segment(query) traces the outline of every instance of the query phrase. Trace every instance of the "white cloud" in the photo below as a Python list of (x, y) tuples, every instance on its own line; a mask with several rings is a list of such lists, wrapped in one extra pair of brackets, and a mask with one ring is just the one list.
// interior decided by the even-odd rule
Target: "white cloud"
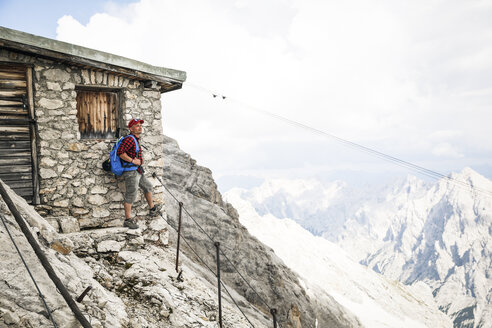
[(452, 145), (448, 143), (441, 143), (437, 145), (432, 149), (432, 153), (437, 156), (444, 157), (456, 158), (460, 158), (464, 157), (464, 155), (456, 150), (457, 149), (454, 149)]
[[(58, 39), (114, 53), (158, 65), (187, 71), (188, 80), (183, 89), (163, 96), (165, 131), (178, 140), (183, 148), (219, 174), (234, 168), (247, 169), (259, 161), (281, 162), (281, 167), (299, 168), (298, 153), (303, 155), (307, 163), (319, 161), (306, 150), (308, 144), (319, 144), (320, 150), (340, 159), (336, 166), (352, 166), (353, 155), (342, 155), (332, 141), (320, 142), (320, 136), (255, 113), (235, 100), (248, 103), (342, 137), (411, 161), (420, 161), (433, 155), (460, 161), (442, 164), (447, 168), (469, 166), (467, 151), (492, 166), (490, 129), (492, 93), (492, 59), (490, 55), (492, 40), (492, 7), (488, 1), (419, 1), (399, 2), (380, 0), (369, 2), (360, 0), (344, 1), (293, 0), (289, 1), (216, 1), (206, 0), (174, 1), (143, 0), (129, 5), (107, 5), (107, 12), (94, 15), (85, 27), (69, 16), (59, 19)], [(202, 86), (229, 97), (225, 101), (213, 98), (192, 85)], [(443, 130), (460, 131), (458, 135), (436, 137)], [(371, 161), (365, 159), (356, 164), (362, 167)]]

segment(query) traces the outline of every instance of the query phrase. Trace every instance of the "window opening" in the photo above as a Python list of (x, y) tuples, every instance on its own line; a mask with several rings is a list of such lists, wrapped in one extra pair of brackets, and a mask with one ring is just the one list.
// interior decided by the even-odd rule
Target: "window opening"
[(119, 109), (119, 92), (107, 91), (77, 90), (77, 95), (76, 99), (77, 103), (77, 117), (81, 138), (88, 139), (110, 139), (118, 137), (119, 131), (118, 117)]

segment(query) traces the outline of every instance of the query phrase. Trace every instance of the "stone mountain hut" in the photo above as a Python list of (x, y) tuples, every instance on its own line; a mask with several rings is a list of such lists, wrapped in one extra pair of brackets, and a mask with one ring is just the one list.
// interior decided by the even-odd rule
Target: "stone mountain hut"
[[(125, 186), (110, 173), (101, 170), (101, 163), (108, 154), (117, 137), (128, 133), (127, 123), (131, 116), (145, 120), (143, 137), (141, 141), (148, 176), (154, 172), (162, 177), (163, 165), (161, 94), (181, 88), (186, 76), (186, 72), (154, 66), (123, 57), (2, 27), (0, 29), (0, 178), (16, 192), (34, 205), (42, 215), (72, 218), (82, 228), (119, 225), (123, 217), (121, 188)], [(162, 189), (155, 180), (155, 202), (163, 202)], [(143, 213), (145, 202), (141, 194), (135, 209)]]

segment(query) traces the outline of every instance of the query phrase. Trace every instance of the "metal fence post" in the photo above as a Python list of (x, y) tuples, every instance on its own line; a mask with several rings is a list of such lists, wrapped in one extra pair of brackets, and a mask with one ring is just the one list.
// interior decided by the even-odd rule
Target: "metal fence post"
[(277, 322), (276, 318), (277, 310), (275, 308), (271, 308), (273, 309), (270, 309), (270, 313), (272, 314), (273, 318), (273, 324), (274, 328), (277, 328)]
[(220, 269), (220, 265), (219, 250), (220, 244), (219, 242), (215, 242), (214, 244), (216, 248), (217, 269), (218, 289), (218, 297), (219, 317), (219, 327), (222, 328), (222, 317), (221, 298), (221, 288)]
[(176, 272), (179, 272), (178, 268), (179, 260), (180, 243), (181, 233), (182, 215), (183, 202), (179, 202), (179, 208), (178, 227), (177, 246), (176, 265)]
[(87, 294), (92, 288), (92, 286), (88, 286), (76, 300), (79, 304), (80, 303), (82, 302), (84, 298)]

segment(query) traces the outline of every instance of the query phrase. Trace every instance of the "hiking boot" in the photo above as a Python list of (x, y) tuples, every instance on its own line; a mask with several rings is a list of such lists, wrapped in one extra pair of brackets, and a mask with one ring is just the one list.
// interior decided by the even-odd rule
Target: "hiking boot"
[(153, 208), (149, 210), (149, 216), (156, 216), (160, 214), (160, 211), (162, 207), (162, 204), (155, 204)]
[(140, 227), (131, 219), (126, 219), (123, 224), (124, 227), (128, 227), (130, 229), (137, 229)]

